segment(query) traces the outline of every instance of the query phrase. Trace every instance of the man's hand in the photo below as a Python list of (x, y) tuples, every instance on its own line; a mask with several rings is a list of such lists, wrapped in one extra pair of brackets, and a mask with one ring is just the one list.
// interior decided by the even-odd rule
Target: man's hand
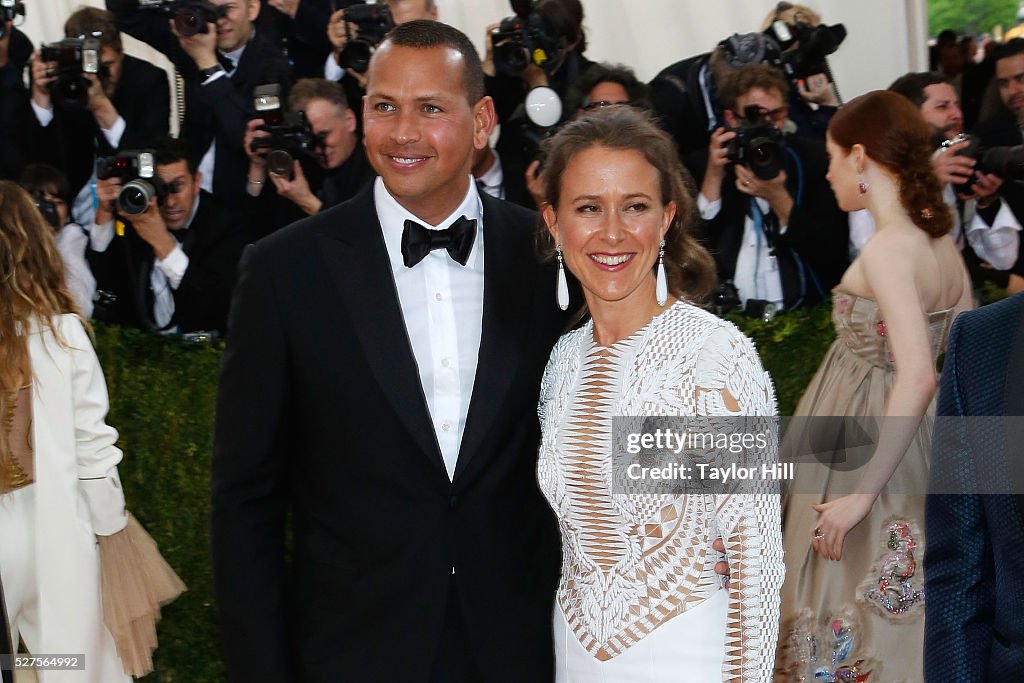
[(115, 203), (121, 188), (121, 179), (116, 177), (105, 179), (97, 179), (96, 186), (96, 191), (98, 204), (94, 220), (98, 226), (113, 220)]
[(839, 104), (833, 87), (828, 78), (825, 74), (813, 74), (805, 79), (801, 79), (798, 83), (798, 90), (801, 98), (808, 102), (820, 105), (831, 106), (838, 106)]
[(344, 22), (344, 9), (338, 9), (331, 16), (327, 28), (327, 35), (330, 42), (334, 49), (334, 53), (336, 58), (348, 42), (349, 36), (356, 37), (358, 33), (358, 26), (350, 22)]
[(177, 244), (167, 227), (159, 211), (156, 198), (152, 198), (146, 211), (131, 218), (131, 224), (140, 237), (151, 246), (157, 259), (162, 260), (168, 256)]
[(721, 199), (721, 184), (724, 179), (727, 166), (731, 163), (728, 158), (727, 144), (736, 136), (735, 132), (719, 127), (712, 133), (708, 151), (708, 158), (701, 189), (701, 193), (710, 203)]
[(267, 4), (290, 18), (294, 19), (301, 0), (267, 0)]
[(794, 203), (785, 186), (787, 178), (785, 171), (781, 170), (775, 177), (769, 180), (763, 180), (754, 175), (754, 173), (744, 166), (736, 164), (735, 170), (737, 179), (736, 186), (743, 193), (767, 200), (771, 209), (778, 219), (781, 226), (787, 226)]
[(270, 133), (258, 129), (265, 124), (264, 120), (260, 118), (251, 119), (247, 124), (243, 140), (243, 147), (245, 152), (249, 158), (252, 165), (262, 168), (266, 166), (265, 151), (255, 152), (251, 149), (253, 141), (259, 138), (265, 138), (270, 136)]
[(313, 215), (319, 212), (322, 203), (312, 192), (300, 164), (296, 159), (293, 163), (293, 179), (289, 180), (284, 176), (273, 174), (269, 176), (279, 194), (293, 202), (309, 215)]
[(216, 53), (216, 45), (217, 37), (215, 24), (207, 22), (207, 31), (203, 33), (198, 33), (192, 36), (182, 36), (176, 30), (173, 20), (169, 20), (171, 31), (178, 40), (182, 49), (193, 60), (197, 67), (201, 71), (211, 68), (218, 64)]
[(956, 154), (956, 151), (969, 144), (969, 140), (964, 140), (949, 147), (932, 156), (932, 164), (933, 170), (941, 183), (957, 185), (968, 181), (973, 173), (976, 161), (969, 157)]
[(32, 91), (32, 99), (38, 107), (45, 109), (50, 109), (52, 105), (50, 87), (57, 79), (57, 72), (58, 66), (57, 62), (42, 62), (40, 50), (36, 50), (33, 54), (31, 69)]
[(997, 194), (1003, 183), (1003, 179), (993, 174), (978, 172), (976, 175), (976, 182), (972, 185), (970, 194), (960, 194), (961, 198), (966, 199), (976, 199), (978, 203), (978, 208), (986, 208), (992, 204), (997, 198)]
[(111, 130), (119, 117), (119, 113), (107, 95), (102, 82), (96, 74), (83, 74), (84, 79), (89, 82), (87, 108), (102, 129)]
[(482, 63), (482, 67), (485, 75), (492, 77), (496, 75), (496, 71), (493, 59), (493, 46), (492, 33), (500, 28), (500, 22), (496, 22), (487, 26), (485, 30), (485, 38), (484, 42), (485, 50), (485, 54)]

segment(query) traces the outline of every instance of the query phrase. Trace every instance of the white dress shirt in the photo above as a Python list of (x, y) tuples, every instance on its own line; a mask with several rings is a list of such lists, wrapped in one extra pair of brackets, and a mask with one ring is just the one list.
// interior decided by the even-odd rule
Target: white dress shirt
[[(476, 185), (467, 174), (467, 192), (459, 207), (436, 226), (428, 225), (405, 209), (386, 189), (381, 178), (375, 180), (374, 199), (393, 273), (402, 313), (435, 433), (449, 478), (453, 479), (475, 380), (482, 328), (484, 281), (482, 206)], [(401, 250), (405, 220), (412, 220), (429, 229), (444, 229), (462, 216), (477, 221), (473, 247), (465, 267), (454, 261), (444, 249), (433, 250), (418, 264), (410, 268), (405, 266)]]
[[(756, 226), (750, 214), (745, 217), (743, 235), (734, 270), (733, 283), (744, 306), (749, 299), (770, 301), (776, 305), (777, 310), (783, 310), (783, 292), (781, 278), (776, 259), (770, 256), (770, 249), (763, 231)], [(722, 200), (709, 201), (701, 192), (698, 196), (698, 207), (701, 217), (705, 220), (713, 220), (721, 210)], [(767, 200), (757, 197), (756, 202), (763, 216), (770, 212), (770, 206)], [(779, 225), (779, 233), (784, 235), (789, 225)]]

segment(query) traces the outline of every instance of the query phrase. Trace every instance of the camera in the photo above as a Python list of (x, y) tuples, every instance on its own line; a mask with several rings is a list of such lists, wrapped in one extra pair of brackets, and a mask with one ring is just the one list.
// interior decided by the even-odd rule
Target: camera
[(280, 87), (277, 83), (258, 86), (254, 89), (254, 105), (258, 116), (266, 122), (257, 129), (271, 134), (253, 139), (250, 145), (251, 151), (257, 153), (265, 152), (268, 172), (292, 180), (294, 176), (293, 167), (294, 160), (303, 157), (317, 160), (317, 153), (323, 148), (324, 136), (313, 133), (312, 128), (303, 112), (283, 112), (281, 106)]
[(748, 105), (745, 110), (742, 124), (734, 129), (736, 136), (727, 143), (727, 153), (729, 161), (748, 167), (760, 180), (770, 180), (778, 176), (783, 167), (786, 147), (784, 136), (761, 112), (757, 105)]
[(227, 14), (227, 7), (214, 5), (206, 0), (139, 0), (140, 8), (150, 8), (158, 10), (172, 18), (175, 29), (179, 35), (186, 37), (208, 32), (207, 24), (214, 23)]
[(25, 16), (25, 8), (22, 0), (0, 0), (0, 40), (7, 34), (6, 22), (13, 22), (18, 15)]
[(40, 213), (49, 225), (55, 230), (60, 230), (61, 226), (57, 206), (55, 202), (46, 198), (42, 192), (34, 190), (31, 194), (33, 201)]
[(119, 152), (116, 156), (98, 158), (96, 164), (96, 176), (100, 181), (116, 177), (121, 179), (122, 185), (117, 200), (117, 208), (123, 215), (139, 215), (147, 210), (152, 199), (162, 200), (167, 194), (167, 186), (156, 174), (154, 152), (149, 150)]
[(778, 43), (782, 51), (779, 64), (794, 82), (815, 74), (823, 73), (830, 76), (831, 72), (827, 62), (827, 56), (835, 52), (846, 37), (846, 30), (843, 24), (812, 26), (805, 22), (797, 22), (792, 26), (781, 20), (775, 22), (764, 32)]
[[(366, 73), (370, 59), (377, 46), (394, 26), (390, 11), (385, 4), (354, 4), (345, 9), (343, 18), (346, 23), (346, 34), (349, 39), (338, 56), (338, 65), (344, 68), (349, 68), (359, 73)], [(348, 35), (347, 23), (357, 24), (359, 36), (354, 38)]]
[(53, 91), (55, 99), (65, 108), (74, 109), (84, 107), (88, 99), (89, 83), (82, 74), (93, 74), (105, 80), (107, 74), (101, 64), (100, 57), (102, 48), (98, 38), (66, 38), (58, 42), (41, 46), (40, 59), (45, 62), (57, 62), (56, 75), (58, 79)]
[(546, 19), (536, 11), (533, 0), (512, 0), (511, 5), (516, 15), (502, 19), (498, 29), (492, 32), (493, 58), (496, 71), (508, 76), (519, 77), (531, 63), (549, 70), (557, 63), (553, 59), (564, 46), (564, 41), (555, 36)]
[(957, 193), (972, 194), (971, 186), (978, 181), (976, 174), (980, 172), (994, 174), (1005, 180), (1024, 181), (1024, 145), (983, 148), (980, 138), (972, 135), (960, 134), (941, 143), (940, 148), (946, 150), (953, 146), (966, 141), (968, 143), (953, 151), (954, 154), (965, 156), (976, 160), (975, 171), (967, 181), (954, 187)]

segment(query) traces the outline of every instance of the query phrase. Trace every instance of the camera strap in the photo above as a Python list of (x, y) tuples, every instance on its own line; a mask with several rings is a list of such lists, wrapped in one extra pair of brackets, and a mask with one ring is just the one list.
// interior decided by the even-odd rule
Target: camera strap
[(750, 197), (750, 207), (752, 219), (754, 223), (755, 229), (759, 234), (763, 234), (769, 249), (769, 255), (773, 260), (776, 256), (775, 244), (779, 233), (779, 225), (777, 216), (770, 211), (766, 214), (762, 212), (756, 197)]

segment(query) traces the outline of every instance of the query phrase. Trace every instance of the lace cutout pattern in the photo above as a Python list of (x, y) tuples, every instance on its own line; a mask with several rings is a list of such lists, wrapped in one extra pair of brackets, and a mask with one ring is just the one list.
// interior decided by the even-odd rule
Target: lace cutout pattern
[(564, 336), (553, 352), (543, 380), (539, 412), (543, 433), (538, 469), (539, 484), (559, 518), (563, 539), (563, 572), (556, 599), (577, 639), (594, 657), (604, 660), (617, 656), (675, 616), (693, 608), (721, 589), (721, 580), (713, 570), (718, 557), (710, 545), (720, 534), (726, 544), (732, 578), (723, 678), (768, 680), (773, 659), (778, 625), (778, 595), (783, 576), (779, 497), (770, 493), (723, 495), (661, 495), (637, 491), (628, 495), (613, 495), (612, 416), (696, 416), (775, 415), (774, 390), (750, 342), (730, 324), (680, 301), (630, 338), (609, 347), (594, 346), (592, 324)]

